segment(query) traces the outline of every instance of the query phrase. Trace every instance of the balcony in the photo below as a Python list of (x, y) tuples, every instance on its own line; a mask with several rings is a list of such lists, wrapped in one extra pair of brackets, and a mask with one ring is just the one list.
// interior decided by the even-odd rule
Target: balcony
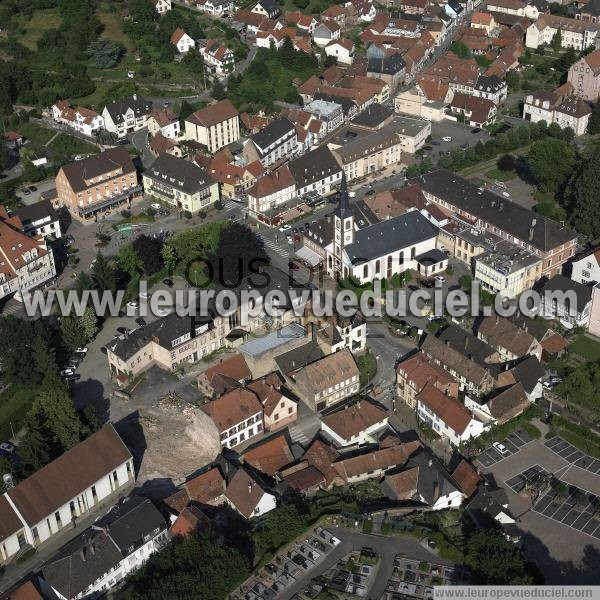
[(83, 207), (78, 207), (78, 211), (80, 215), (85, 216), (91, 215), (97, 211), (112, 207), (114, 205), (129, 199), (131, 195), (142, 191), (142, 185), (136, 185), (135, 187), (129, 188), (118, 194), (109, 197), (102, 201)]

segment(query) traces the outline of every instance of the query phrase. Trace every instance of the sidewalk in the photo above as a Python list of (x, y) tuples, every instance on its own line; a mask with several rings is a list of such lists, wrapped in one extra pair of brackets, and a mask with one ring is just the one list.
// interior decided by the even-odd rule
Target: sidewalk
[(92, 525), (97, 518), (102, 515), (121, 498), (129, 494), (135, 486), (135, 482), (120, 489), (118, 493), (110, 496), (97, 505), (84, 516), (78, 519), (74, 526), (65, 526), (63, 530), (38, 546), (35, 553), (28, 559), (19, 565), (14, 561), (6, 565), (4, 574), (0, 579), (0, 590), (4, 591), (13, 585), (29, 572), (38, 569), (63, 546)]

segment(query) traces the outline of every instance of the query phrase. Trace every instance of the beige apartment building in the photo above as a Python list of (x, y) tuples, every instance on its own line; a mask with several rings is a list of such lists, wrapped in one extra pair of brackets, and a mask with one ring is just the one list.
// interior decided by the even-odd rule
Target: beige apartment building
[(587, 101), (595, 102), (600, 96), (600, 50), (597, 50), (580, 59), (571, 66), (568, 73), (568, 82), (571, 83), (577, 95)]
[(348, 182), (380, 171), (389, 166), (399, 164), (401, 159), (402, 147), (402, 141), (399, 136), (394, 130), (388, 131), (384, 129), (380, 131), (369, 132), (356, 128), (349, 128), (342, 131), (331, 140), (328, 145), (335, 157), (342, 166)]
[(240, 137), (239, 114), (237, 110), (229, 100), (226, 99), (192, 113), (185, 121), (185, 138), (203, 144), (211, 154), (233, 142), (237, 141)]
[(136, 169), (128, 152), (122, 148), (114, 148), (101, 153), (63, 166), (59, 171), (55, 180), (58, 203), (67, 208), (72, 216), (81, 221), (88, 221), (115, 209), (130, 205), (133, 199), (141, 195), (142, 187), (139, 183)]
[(295, 372), (288, 374), (292, 386), (297, 393), (313, 410), (321, 411), (341, 402), (359, 391), (359, 370), (351, 353), (347, 348), (326, 356), (307, 365)]

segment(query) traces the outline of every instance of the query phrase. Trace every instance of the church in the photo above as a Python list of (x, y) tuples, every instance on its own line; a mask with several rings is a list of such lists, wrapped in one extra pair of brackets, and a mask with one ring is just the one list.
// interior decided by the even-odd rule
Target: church
[[(424, 256), (430, 256), (436, 248), (438, 228), (417, 210), (412, 210), (400, 215), (359, 228), (355, 221), (354, 213), (350, 206), (346, 179), (344, 174), (341, 182), (339, 203), (332, 215), (326, 216), (311, 228), (305, 239), (305, 244), (324, 258), (327, 274), (337, 280), (353, 276), (362, 284), (378, 279), (389, 278), (410, 269), (421, 272), (419, 259)], [(440, 263), (440, 270), (446, 268)]]

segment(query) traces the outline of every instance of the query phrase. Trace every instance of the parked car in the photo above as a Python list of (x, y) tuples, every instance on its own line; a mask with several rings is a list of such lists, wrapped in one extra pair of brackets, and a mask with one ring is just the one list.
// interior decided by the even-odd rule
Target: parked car
[(132, 300), (127, 303), (127, 307), (134, 309), (137, 309), (139, 306), (139, 302), (136, 300)]
[(162, 205), (158, 203), (153, 203), (149, 206), (153, 209), (157, 211), (161, 210), (162, 209)]
[(66, 236), (65, 237), (65, 242), (67, 246), (70, 246), (74, 244), (75, 242), (75, 237), (70, 234)]
[(28, 188), (22, 188), (21, 191), (24, 195), (30, 195), (31, 192), (30, 191)]
[(16, 450), (16, 446), (10, 442), (3, 442), (5, 443), (0, 443), (0, 455), (3, 456), (8, 456), (14, 454), (15, 450)]
[(158, 308), (156, 312), (157, 316), (162, 317), (164, 317), (168, 315), (170, 313), (166, 309)]
[(432, 151), (433, 149), (433, 147), (429, 145), (427, 145), (422, 148), (427, 151)]
[(471, 130), (471, 133), (476, 134), (481, 132), (482, 130), (481, 128), (477, 127), (476, 127)]
[(419, 282), (423, 287), (428, 288), (432, 288), (436, 285), (435, 284), (433, 281), (429, 280), (420, 280)]
[(135, 319), (135, 323), (140, 327), (142, 327), (146, 326), (147, 323), (146, 322), (143, 318), (139, 317), (140, 318)]
[(431, 140), (430, 144), (434, 146), (438, 146), (440, 145), (440, 141), (438, 140)]
[(435, 281), (440, 283), (444, 283), (446, 281), (444, 276), (440, 275), (436, 275), (438, 276), (435, 276)]
[(502, 455), (504, 455), (508, 454), (508, 449), (504, 445), (499, 442), (494, 442), (493, 445), (494, 449), (495, 449)]
[(163, 280), (163, 284), (169, 287), (173, 287), (173, 280), (168, 278), (166, 278)]
[(70, 368), (66, 368), (60, 371), (60, 376), (64, 378), (65, 377), (70, 376), (75, 374), (75, 373), (74, 369)]
[(127, 334), (129, 330), (127, 327), (121, 326), (116, 329), (118, 335), (123, 335)]
[(149, 296), (148, 292), (141, 292), (139, 296), (140, 298), (144, 300), (148, 300)]
[(283, 233), (284, 233), (292, 229), (291, 225), (287, 224), (285, 224), (279, 228), (279, 231)]
[(87, 353), (88, 349), (87, 347), (79, 347), (74, 351), (77, 353), (83, 354), (85, 355)]
[(29, 192), (35, 192), (39, 189), (35, 186), (33, 185), (32, 185), (27, 188), (31, 191)]
[(452, 142), (452, 137), (450, 136), (445, 136), (441, 139), (445, 142)]

